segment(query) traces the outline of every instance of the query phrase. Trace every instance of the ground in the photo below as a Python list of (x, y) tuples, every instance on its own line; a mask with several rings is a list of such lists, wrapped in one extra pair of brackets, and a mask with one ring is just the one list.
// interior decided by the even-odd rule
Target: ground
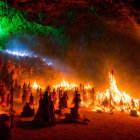
[[(119, 140), (126, 140), (124, 139), (131, 140), (136, 140), (140, 139), (140, 117), (132, 117), (128, 114), (119, 112), (116, 112), (112, 115), (108, 113), (99, 113), (93, 112), (88, 109), (80, 109), (80, 113), (82, 118), (84, 115), (84, 113), (89, 120), (90, 118), (90, 122), (86, 125), (70, 124), (57, 124), (56, 126), (52, 127), (47, 127), (39, 129), (25, 129), (17, 127), (13, 128), (12, 131), (12, 136), (10, 140), (47, 140), (51, 139), (64, 140)], [(16, 119), (20, 119), (19, 118), (16, 118)], [(20, 118), (21, 119), (23, 119), (24, 118)], [(29, 118), (26, 119), (29, 120)], [(30, 120), (32, 119), (31, 117)]]

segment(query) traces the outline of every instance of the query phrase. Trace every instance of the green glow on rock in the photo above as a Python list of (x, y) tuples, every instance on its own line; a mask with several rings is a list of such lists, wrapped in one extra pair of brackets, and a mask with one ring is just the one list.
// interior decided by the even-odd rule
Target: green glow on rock
[[(3, 46), (6, 39), (10, 37), (11, 35), (15, 35), (27, 33), (31, 33), (35, 35), (40, 35), (40, 34), (48, 36), (53, 35), (51, 36), (58, 38), (56, 39), (60, 40), (61, 45), (65, 45), (67, 42), (67, 38), (65, 34), (64, 33), (64, 27), (47, 26), (43, 26), (35, 22), (29, 22), (26, 18), (27, 13), (26, 12), (22, 12), (14, 8), (8, 7), (8, 6), (5, 2), (1, 1), (0, 2), (0, 45)], [(41, 15), (40, 16), (41, 18)]]
[(76, 12), (72, 10), (69, 10), (68, 13), (68, 18), (73, 19), (75, 18), (76, 14)]
[(42, 22), (43, 16), (42, 12), (41, 14), (40, 12), (38, 15), (40, 22)]
[(90, 11), (93, 12), (96, 16), (96, 11), (93, 6), (90, 6)]

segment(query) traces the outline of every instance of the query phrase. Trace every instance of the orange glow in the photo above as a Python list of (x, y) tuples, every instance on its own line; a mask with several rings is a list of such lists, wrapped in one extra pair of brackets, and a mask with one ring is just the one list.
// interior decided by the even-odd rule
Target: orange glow
[(32, 85), (33, 89), (36, 89), (40, 86), (36, 84), (38, 83), (34, 82), (33, 87)]
[(60, 84), (53, 85), (53, 88), (57, 89), (58, 88), (63, 88), (65, 90), (71, 90), (76, 88), (74, 87), (78, 87), (78, 85), (74, 83), (69, 83), (67, 80), (66, 82), (63, 78), (63, 82), (62, 80)]
[(110, 84), (110, 88), (106, 90), (107, 91), (102, 93), (98, 92), (97, 92), (96, 96), (95, 103), (93, 111), (97, 110), (101, 110), (107, 112), (111, 110), (123, 111), (128, 112), (132, 109), (135, 110), (139, 110), (139, 99), (134, 98), (130, 97), (130, 95), (124, 91), (124, 92), (119, 91), (118, 87), (117, 87), (115, 78), (113, 74), (114, 73), (109, 73)]
[(87, 87), (86, 85), (85, 88), (86, 89), (91, 89), (93, 87), (88, 83)]
[[(81, 96), (81, 105), (82, 107), (91, 108), (93, 112), (94, 111), (100, 110), (104, 112), (114, 111), (118, 111), (127, 112), (129, 113), (131, 109), (133, 110), (137, 110), (137, 113), (140, 114), (139, 109), (140, 105), (139, 104), (139, 99), (135, 98), (132, 98), (129, 94), (124, 91), (120, 91), (117, 86), (116, 81), (113, 72), (109, 73), (110, 85), (108, 89), (107, 88), (105, 92), (100, 92), (95, 90), (95, 91), (94, 90), (93, 85), (92, 87), (89, 83), (86, 85), (85, 86), (80, 84), (80, 88), (76, 83), (69, 82), (63, 79), (60, 83), (50, 86), (52, 87), (51, 89), (55, 88), (55, 89), (59, 88), (63, 90), (63, 92), (67, 90), (69, 94), (70, 93), (75, 92), (75, 87), (77, 91), (77, 89)], [(32, 87), (34, 88), (32, 89), (38, 89), (36, 88), (40, 87), (35, 81)]]
[(0, 111), (0, 114), (4, 114), (4, 112), (2, 111)]

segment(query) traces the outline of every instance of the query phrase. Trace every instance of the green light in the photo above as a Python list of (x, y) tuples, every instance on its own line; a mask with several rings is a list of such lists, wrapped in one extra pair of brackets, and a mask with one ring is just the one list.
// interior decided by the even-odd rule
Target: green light
[(69, 10), (68, 13), (68, 18), (73, 19), (75, 18), (76, 14), (76, 12), (72, 10)]
[(42, 22), (43, 16), (42, 12), (41, 14), (40, 12), (38, 15), (40, 22)]
[(91, 7), (89, 8), (91, 12), (93, 12), (96, 16), (96, 11), (93, 6), (89, 6)]
[[(19, 10), (12, 8), (8, 7), (6, 3), (2, 1), (0, 1), (0, 45), (4, 45), (4, 43), (8, 37), (9, 38), (12, 35), (22, 34), (27, 33), (31, 33), (35, 35), (40, 35), (40, 34), (48, 36), (51, 35), (59, 39), (61, 43), (60, 45), (65, 45), (67, 42), (67, 38), (65, 34), (64, 33), (64, 27), (47, 26), (43, 26), (34, 22), (29, 22), (26, 18), (27, 13), (19, 11)], [(40, 18), (40, 22), (42, 20), (42, 16), (43, 15), (39, 14)]]

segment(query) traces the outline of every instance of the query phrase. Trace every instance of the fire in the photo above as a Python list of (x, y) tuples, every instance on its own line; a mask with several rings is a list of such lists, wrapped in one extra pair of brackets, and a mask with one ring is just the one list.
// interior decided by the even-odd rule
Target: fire
[(78, 85), (74, 83), (69, 83), (67, 80), (66, 82), (63, 78), (63, 82), (62, 80), (60, 84), (53, 85), (53, 88), (57, 89), (58, 88), (63, 88), (65, 90), (71, 90), (75, 88), (76, 87), (78, 87)]
[(109, 73), (110, 84), (110, 88), (106, 90), (107, 91), (102, 93), (98, 92), (97, 92), (95, 101), (95, 105), (93, 110), (97, 110), (108, 111), (113, 110), (129, 112), (131, 109), (135, 110), (139, 110), (139, 99), (134, 98), (130, 97), (130, 95), (125, 92), (121, 92), (118, 88), (116, 84), (116, 82), (115, 78), (113, 74), (113, 70), (111, 73)]
[[(109, 75), (110, 83), (110, 87), (104, 92), (100, 92), (98, 91), (95, 93), (93, 86), (92, 87), (89, 83), (85, 86), (81, 84), (80, 85), (79, 87), (78, 84), (74, 83), (70, 83), (67, 81), (63, 79), (61, 82), (55, 85), (52, 85), (52, 88), (59, 89), (57, 88), (63, 89), (63, 92), (66, 91), (69, 93), (75, 92), (75, 88), (80, 93), (81, 97), (81, 106), (83, 106), (87, 108), (92, 108), (92, 111), (95, 111), (100, 110), (104, 112), (115, 111), (129, 112), (132, 110), (136, 110), (138, 114), (140, 114), (139, 110), (140, 108), (139, 99), (135, 98), (132, 98), (129, 94), (124, 91), (123, 92), (118, 89), (114, 75), (113, 70)], [(35, 81), (33, 87), (34, 89), (38, 89), (36, 88), (40, 87)]]
[(4, 111), (0, 111), (0, 114), (4, 114)]
[(32, 85), (33, 89), (36, 89), (40, 86), (36, 84), (38, 83), (34, 82), (33, 87)]
[(87, 89), (91, 89), (92, 87), (88, 82), (88, 85), (83, 88)]

